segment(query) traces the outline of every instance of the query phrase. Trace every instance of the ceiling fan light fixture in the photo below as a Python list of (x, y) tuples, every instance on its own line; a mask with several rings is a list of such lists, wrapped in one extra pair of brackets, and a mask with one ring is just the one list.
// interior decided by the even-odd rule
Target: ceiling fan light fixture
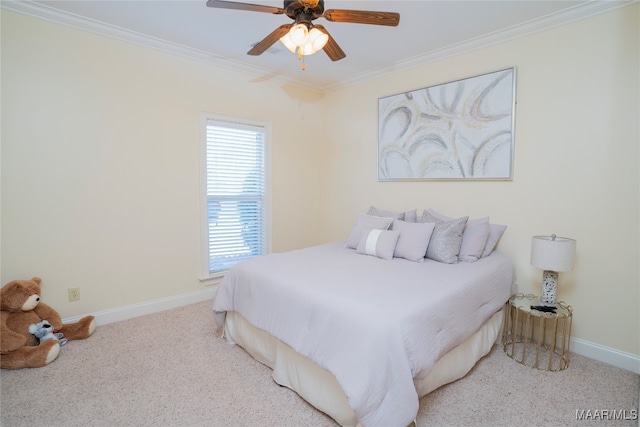
[(280, 42), (290, 51), (293, 53), (297, 53), (300, 55), (311, 55), (322, 49), (326, 44), (328, 42), (329, 36), (316, 28), (312, 28), (308, 33), (307, 41), (301, 45), (296, 45), (291, 38), (290, 33), (285, 34), (284, 36), (280, 38)]
[(289, 33), (286, 33), (284, 36), (279, 39), (282, 44), (290, 51), (293, 53), (296, 53), (297, 47), (290, 38)]
[(309, 39), (308, 44), (311, 44), (313, 48), (313, 53), (314, 53), (320, 50), (325, 46), (329, 39), (329, 36), (325, 33), (321, 31), (316, 28), (312, 28), (309, 33)]
[(301, 53), (306, 56), (314, 54), (317, 50), (314, 49), (313, 45), (309, 42), (306, 43), (306, 44), (300, 47)]
[(288, 35), (293, 44), (297, 46), (301, 46), (305, 44), (309, 37), (309, 31), (307, 25), (302, 23), (292, 26), (288, 34)]

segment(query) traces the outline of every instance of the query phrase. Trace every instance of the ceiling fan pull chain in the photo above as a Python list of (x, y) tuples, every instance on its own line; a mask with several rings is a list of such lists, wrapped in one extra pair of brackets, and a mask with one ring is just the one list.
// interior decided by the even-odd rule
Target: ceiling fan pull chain
[(297, 48), (297, 52), (298, 60), (302, 60), (302, 64), (301, 69), (304, 71), (306, 68), (303, 52), (303, 46), (298, 46)]

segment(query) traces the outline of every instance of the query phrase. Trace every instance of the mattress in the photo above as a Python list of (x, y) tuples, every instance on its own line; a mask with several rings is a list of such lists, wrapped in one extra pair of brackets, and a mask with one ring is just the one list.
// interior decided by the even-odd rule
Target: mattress
[(363, 425), (409, 425), (417, 415), (419, 394), (416, 388), (432, 371), (436, 363), (452, 350), (465, 342), (502, 308), (512, 292), (513, 282), (513, 267), (506, 256), (498, 252), (473, 263), (445, 264), (429, 260), (415, 262), (402, 259), (383, 260), (344, 248), (343, 241), (279, 254), (272, 254), (251, 259), (237, 265), (226, 274), (214, 298), (214, 316), (217, 326), (222, 327), (228, 312), (236, 312), (256, 329), (264, 331), (331, 374), (342, 389), (357, 420)]
[[(229, 343), (239, 345), (247, 351), (253, 358), (269, 367), (273, 370), (272, 377), (277, 384), (290, 388), (314, 407), (328, 415), (343, 427), (362, 427), (349, 404), (346, 395), (332, 374), (266, 332), (256, 328), (236, 312), (229, 312), (225, 319), (224, 336)], [(482, 357), (488, 354), (501, 332), (504, 319), (504, 310), (500, 310), (475, 333), (465, 341), (442, 357), (434, 366), (429, 375), (415, 384), (417, 395), (422, 397), (442, 386), (464, 377)]]

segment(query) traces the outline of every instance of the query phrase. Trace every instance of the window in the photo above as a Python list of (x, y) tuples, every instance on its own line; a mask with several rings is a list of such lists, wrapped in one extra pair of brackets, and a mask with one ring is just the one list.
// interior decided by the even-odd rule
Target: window
[(204, 279), (213, 277), (243, 260), (266, 253), (267, 237), (265, 183), (265, 155), (269, 128), (267, 124), (253, 123), (225, 118), (223, 119), (203, 113), (202, 122), (203, 131), (202, 152), (202, 191), (201, 205), (203, 233), (202, 275)]

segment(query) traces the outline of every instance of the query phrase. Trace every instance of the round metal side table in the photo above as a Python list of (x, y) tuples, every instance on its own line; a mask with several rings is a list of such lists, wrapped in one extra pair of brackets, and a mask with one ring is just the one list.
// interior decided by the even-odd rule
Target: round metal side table
[(539, 305), (539, 297), (531, 294), (525, 295), (520, 293), (511, 297), (506, 306), (506, 312), (502, 340), (504, 352), (511, 358), (522, 364), (542, 370), (553, 371), (560, 371), (566, 369), (569, 364), (569, 348), (573, 308), (562, 301), (557, 303), (556, 313), (539, 311), (530, 307)]

